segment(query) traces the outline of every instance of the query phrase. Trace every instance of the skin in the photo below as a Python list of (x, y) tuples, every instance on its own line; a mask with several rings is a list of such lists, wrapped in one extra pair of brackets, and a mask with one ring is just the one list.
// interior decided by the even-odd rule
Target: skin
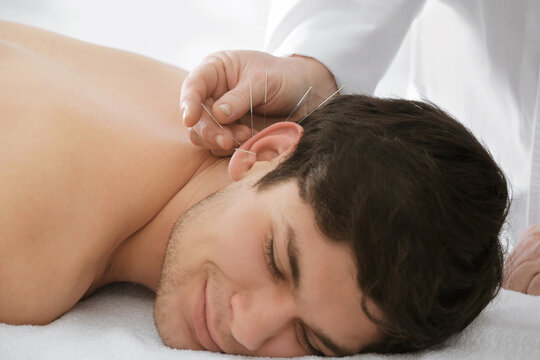
[[(257, 155), (237, 151), (232, 158), (216, 158), (206, 150), (190, 143), (188, 129), (182, 124), (178, 103), (180, 88), (186, 71), (133, 54), (92, 45), (17, 24), (0, 21), (0, 249), (0, 321), (15, 324), (47, 324), (104, 285), (120, 281), (141, 283), (158, 293), (155, 309), (156, 326), (166, 345), (186, 349), (205, 349), (196, 331), (194, 311), (201, 303), (198, 296), (205, 290), (207, 324), (219, 350), (228, 353), (273, 356), (296, 356), (310, 353), (299, 337), (300, 325), (306, 324), (308, 340), (325, 354), (335, 355), (310, 332), (314, 327), (321, 329), (348, 354), (379, 338), (379, 333), (360, 307), (361, 292), (355, 281), (355, 266), (348, 248), (323, 236), (316, 228), (311, 208), (300, 200), (296, 183), (285, 183), (257, 194), (251, 184), (272, 169), (292, 151), (303, 133), (295, 123), (280, 123), (263, 130), (241, 146)], [(282, 219), (287, 219), (296, 232), (302, 287), (297, 291), (293, 290)], [(263, 251), (271, 233), (282, 279), (273, 278)]]
[[(183, 123), (190, 128), (190, 139), (193, 144), (207, 148), (216, 156), (231, 156), (235, 142), (225, 133), (232, 134), (241, 142), (249, 139), (251, 131), (243, 125), (251, 121), (246, 115), (253, 108), (254, 127), (259, 130), (265, 121), (297, 121), (307, 114), (337, 90), (337, 85), (332, 74), (323, 64), (312, 58), (298, 55), (286, 57), (277, 57), (264, 52), (238, 50), (234, 51), (221, 51), (207, 56), (198, 66), (193, 69), (183, 83), (180, 101)], [(201, 118), (202, 111), (200, 105), (202, 101), (207, 102), (220, 126), (211, 119), (205, 117)], [(305, 97), (300, 106), (296, 107), (309, 88), (309, 96)]]
[(540, 296), (540, 225), (537, 224), (532, 226), (525, 231), (520, 238), (518, 243), (513, 251), (509, 256), (505, 265), (503, 285), (506, 288), (527, 294)]
[[(260, 114), (266, 114), (268, 119), (286, 120), (291, 115), (290, 121), (298, 120), (308, 113), (337, 89), (337, 85), (331, 71), (314, 58), (296, 55), (280, 58), (264, 52), (239, 50), (241, 51), (221, 51), (207, 56), (188, 76), (183, 83), (180, 100), (183, 122), (189, 127), (189, 138), (192, 143), (210, 150), (216, 156), (230, 155), (235, 144), (231, 137), (222, 134), (233, 134), (235, 138), (242, 142), (249, 138), (245, 125), (246, 119), (241, 116), (250, 110), (250, 99), (253, 103), (254, 121), (257, 130), (261, 122)], [(540, 225), (536, 224), (532, 226), (523, 233), (516, 247), (510, 255), (505, 266), (503, 286), (508, 289), (532, 295), (540, 295)], [(200, 118), (201, 110), (199, 105), (201, 101), (206, 101), (211, 108), (215, 118), (222, 125), (223, 129), (212, 119), (206, 117)], [(290, 112), (309, 86), (313, 90), (308, 98), (295, 113)], [(250, 94), (249, 80), (255, 86)], [(216, 141), (220, 136), (222, 141)]]
[[(297, 185), (293, 182), (257, 194), (248, 182), (242, 181), (239, 186), (228, 189), (200, 207), (189, 210), (195, 213), (173, 233), (155, 306), (155, 318), (158, 331), (168, 345), (183, 348), (200, 348), (197, 337), (191, 337), (192, 311), (196, 303), (197, 296), (206, 281), (207, 317), (211, 336), (221, 351), (228, 353), (270, 356), (300, 356), (309, 353), (302, 341), (300, 326), (305, 322), (307, 329), (322, 328), (343, 350), (342, 354), (333, 352), (307, 330), (310, 343), (322, 353), (335, 356), (354, 353), (379, 338), (379, 333), (360, 308), (361, 293), (356, 285), (355, 266), (347, 246), (335, 244), (316, 230), (311, 208), (299, 199)], [(284, 221), (289, 222), (297, 234), (297, 245), (300, 255), (301, 288), (295, 292), (287, 254), (287, 238)], [(282, 279), (274, 278), (268, 268), (265, 256), (265, 242), (273, 240), (277, 269), (284, 275)], [(239, 219), (245, 220), (238, 226), (230, 226)], [(213, 222), (211, 227), (202, 226)]]

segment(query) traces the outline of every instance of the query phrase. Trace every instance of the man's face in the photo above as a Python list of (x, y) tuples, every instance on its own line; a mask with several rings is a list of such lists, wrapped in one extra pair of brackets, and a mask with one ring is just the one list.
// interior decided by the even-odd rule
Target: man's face
[[(290, 181), (257, 193), (248, 181), (232, 184), (193, 207), (180, 218), (171, 234), (155, 305), (155, 324), (166, 346), (184, 349), (202, 349), (233, 354), (288, 357), (310, 354), (313, 348), (327, 355), (338, 355), (315, 332), (322, 333), (345, 352), (352, 353), (377, 340), (381, 334), (361, 309), (361, 293), (356, 282), (356, 268), (348, 246), (328, 239), (317, 230), (312, 209), (299, 198), (297, 183)], [(277, 273), (273, 274), (274, 261)]]

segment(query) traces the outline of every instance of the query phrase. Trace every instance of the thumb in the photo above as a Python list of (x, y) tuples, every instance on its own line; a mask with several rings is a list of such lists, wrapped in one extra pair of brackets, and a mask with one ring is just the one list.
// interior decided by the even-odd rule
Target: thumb
[(250, 97), (251, 93), (252, 107), (256, 106), (254, 95), (254, 89), (250, 87), (248, 80), (240, 83), (233, 89), (227, 92), (214, 103), (212, 107), (212, 111), (216, 120), (223, 124), (228, 124), (238, 120), (251, 110)]

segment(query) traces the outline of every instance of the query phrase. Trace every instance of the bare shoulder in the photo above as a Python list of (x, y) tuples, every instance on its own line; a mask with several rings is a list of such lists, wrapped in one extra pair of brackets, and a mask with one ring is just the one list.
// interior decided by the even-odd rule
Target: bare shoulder
[(199, 155), (200, 151), (188, 144), (186, 130), (181, 124), (178, 106), (179, 90), (186, 73), (180, 69), (142, 56), (91, 44), (27, 26), (0, 21), (0, 322), (42, 324), (50, 322), (70, 309), (88, 290), (112, 248), (149, 222), (192, 176), (198, 162), (185, 160)]
[(38, 57), (42, 60), (69, 71), (78, 81), (84, 81), (87, 87), (96, 86), (115, 98), (120, 96), (124, 99), (132, 100), (145, 103), (147, 108), (151, 109), (151, 104), (156, 104), (155, 112), (160, 109), (169, 113), (177, 113), (180, 84), (187, 75), (186, 71), (175, 66), (158, 61), (142, 55), (90, 43), (45, 30), (21, 24), (0, 20), (0, 42), (12, 44), (22, 50), (28, 55)]
[(0, 265), (0, 322), (12, 324), (30, 324), (39, 325), (46, 324), (54, 320), (66, 312), (81, 298), (91, 282), (91, 272), (86, 272), (80, 264), (73, 264), (78, 257), (71, 253), (72, 259), (60, 259), (67, 255), (60, 250), (55, 254), (50, 251), (54, 245), (49, 242), (44, 246), (38, 245), (40, 239), (34, 238), (32, 242), (27, 241), (23, 238), (8, 238), (0, 235)]

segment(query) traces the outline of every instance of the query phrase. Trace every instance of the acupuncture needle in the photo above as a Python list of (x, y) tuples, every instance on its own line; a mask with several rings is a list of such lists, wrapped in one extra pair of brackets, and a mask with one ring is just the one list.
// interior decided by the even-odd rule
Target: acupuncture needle
[(254, 135), (254, 131), (253, 116), (253, 106), (252, 87), (252, 83), (250, 79), (249, 83), (250, 97), (250, 109), (251, 127), (251, 137), (255, 136)]
[(202, 103), (201, 104), (202, 106), (210, 116), (223, 131), (234, 140), (237, 144), (241, 146), (242, 145), (239, 141), (226, 131), (225, 130), (221, 124), (217, 121), (207, 107)]
[(343, 85), (333, 93), (322, 102), (308, 114), (297, 123), (299, 124), (304, 120), (316, 110), (318, 109), (324, 104), (341, 91), (345, 86), (346, 85)]
[(306, 92), (299, 101), (293, 109), (289, 116), (288, 117), (285, 121), (288, 121), (298, 108), (301, 104), (312, 89), (312, 86), (310, 86)]
[(264, 101), (263, 120), (263, 129), (266, 128), (266, 109), (267, 101), (268, 83), (268, 68), (266, 65), (265, 74), (265, 84)]
[(239, 148), (235, 148), (235, 151), (240, 151), (251, 154), (256, 155), (256, 153), (254, 152)]

